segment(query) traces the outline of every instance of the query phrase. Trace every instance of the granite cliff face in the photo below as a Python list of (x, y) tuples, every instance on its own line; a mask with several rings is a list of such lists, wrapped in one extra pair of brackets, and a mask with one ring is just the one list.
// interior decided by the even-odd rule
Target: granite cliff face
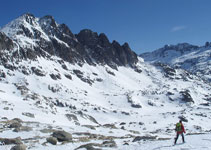
[(120, 45), (117, 41), (113, 41), (111, 44), (108, 39), (104, 33), (102, 33), (98, 35), (97, 33), (90, 30), (84, 29), (86, 30), (83, 30), (78, 34), (76, 36), (78, 40), (84, 47), (88, 54), (90, 54), (90, 57), (97, 63), (104, 65), (106, 64), (113, 67), (114, 68), (117, 66), (125, 66), (129, 65), (130, 66), (134, 66), (137, 62), (138, 61), (137, 56), (130, 48), (128, 44), (126, 43), (122, 45)]

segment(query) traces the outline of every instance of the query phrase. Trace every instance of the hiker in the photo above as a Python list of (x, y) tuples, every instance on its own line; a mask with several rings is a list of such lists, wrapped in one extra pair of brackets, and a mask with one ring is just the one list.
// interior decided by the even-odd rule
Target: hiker
[(183, 143), (185, 143), (184, 136), (183, 132), (184, 133), (186, 133), (183, 125), (181, 119), (176, 125), (176, 126), (175, 130), (177, 134), (176, 135), (176, 136), (174, 144), (176, 144), (177, 140), (180, 134), (182, 137)]

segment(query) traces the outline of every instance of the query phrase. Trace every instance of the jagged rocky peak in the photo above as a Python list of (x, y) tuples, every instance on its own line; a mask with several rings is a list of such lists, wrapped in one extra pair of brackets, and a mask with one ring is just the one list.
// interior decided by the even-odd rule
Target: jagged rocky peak
[(175, 57), (177, 57), (196, 50), (200, 48), (199, 46), (194, 45), (187, 43), (178, 43), (180, 44), (172, 45), (166, 45), (163, 47), (151, 52), (147, 52), (140, 55), (145, 61), (159, 61), (159, 60), (164, 58), (173, 59)]
[(94, 32), (88, 29), (83, 29), (85, 30), (81, 30), (76, 36), (79, 42), (80, 42), (84, 45), (91, 46), (97, 45), (98, 44), (98, 40), (99, 38), (97, 32)]
[(119, 57), (120, 61), (124, 66), (126, 65), (130, 65), (132, 66), (138, 62), (137, 54), (131, 50), (131, 49), (128, 43), (127, 42), (122, 45), (121, 45), (116, 41), (114, 40), (112, 43), (112, 45), (115, 49), (117, 53), (117, 54)]
[(131, 56), (128, 57), (134, 61), (133, 63), (136, 63), (138, 61), (137, 56), (137, 54), (131, 50), (131, 49), (128, 43), (126, 41), (122, 46), (126, 53), (129, 53), (127, 54)]
[(136, 55), (131, 49), (128, 43), (126, 42), (122, 45), (120, 45), (115, 39), (112, 43), (112, 46), (118, 51), (126, 53), (131, 53), (131, 52), (135, 54)]
[[(24, 34), (27, 29), (28, 31), (30, 26), (35, 26), (37, 24), (36, 19), (37, 18), (33, 17), (35, 16), (29, 13), (25, 13), (27, 14), (24, 14), (20, 16), (16, 19), (12, 21), (6, 25), (2, 28), (1, 27), (1, 31), (5, 33), (7, 36), (12, 37), (16, 36), (17, 35)], [(28, 34), (25, 35), (28, 36)]]
[(45, 16), (39, 19), (39, 23), (41, 27), (45, 32), (46, 33), (49, 35), (54, 35), (55, 32), (59, 32), (56, 30), (58, 30), (58, 26), (55, 20), (52, 16), (48, 15)]
[(60, 24), (58, 27), (60, 31), (61, 32), (71, 37), (75, 37), (75, 35), (74, 35), (66, 24)]
[(122, 46), (122, 48), (126, 51), (124, 52), (133, 54), (134, 53), (135, 54), (131, 49), (128, 43), (126, 41)]
[(126, 42), (122, 45), (123, 47), (123, 48), (131, 50), (131, 49), (128, 43)]
[(57, 26), (55, 19), (54, 20), (53, 16), (47, 15), (39, 19), (40, 24), (44, 26), (54, 27), (58, 27)]
[(100, 45), (104, 46), (105, 47), (110, 46), (110, 43), (107, 37), (104, 33), (100, 33), (99, 35), (99, 39)]
[(35, 20), (35, 16), (33, 14), (29, 13), (26, 13), (24, 14), (18, 18), (23, 19), (30, 24), (33, 25)]
[(35, 16), (31, 13), (27, 12), (29, 13), (25, 13), (21, 15), (21, 17), (28, 18), (35, 18)]
[(204, 47), (209, 48), (207, 47), (211, 47), (211, 42), (207, 42), (209, 41), (205, 42), (205, 43)]
[(176, 45), (166, 45), (162, 48), (160, 49), (165, 50), (171, 50), (182, 51), (185, 52), (183, 51), (188, 51), (193, 50), (199, 48), (198, 46), (189, 44), (190, 43), (179, 43)]
[(2, 32), (0, 32), (0, 50), (9, 50), (13, 48), (14, 46), (13, 41), (9, 38)]
[(115, 48), (120, 49), (121, 47), (121, 45), (115, 40), (112, 41), (112, 46)]
[(46, 16), (45, 16), (39, 19), (39, 23), (42, 29), (48, 36), (52, 37), (56, 36), (55, 37), (58, 39), (65, 42), (66, 43), (71, 44), (72, 39), (76, 40), (75, 36), (68, 27), (67, 25), (63, 24), (58, 24), (52, 16), (48, 15)]
[(97, 32), (93, 32), (92, 30), (88, 29), (83, 29), (85, 30), (81, 30), (76, 36), (80, 43), (82, 43), (82, 44), (87, 46), (93, 48), (93, 46), (101, 45), (99, 46), (103, 47), (107, 47), (111, 46), (111, 43), (110, 43), (108, 38), (107, 37), (104, 33), (100, 33), (99, 36)]
[(3, 32), (12, 39), (18, 41), (24, 41), (25, 38), (18, 36), (20, 35), (30, 38), (30, 39), (37, 38), (37, 36), (41, 35), (41, 33), (38, 33), (39, 27), (38, 18), (36, 18), (33, 14), (27, 13), (22, 15), (16, 19), (12, 21), (3, 27), (1, 30)]

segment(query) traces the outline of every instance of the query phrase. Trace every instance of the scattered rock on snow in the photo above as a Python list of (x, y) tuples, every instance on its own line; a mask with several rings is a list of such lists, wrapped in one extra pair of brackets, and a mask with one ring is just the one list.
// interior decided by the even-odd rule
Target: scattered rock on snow
[(40, 132), (45, 133), (51, 133), (57, 131), (55, 129), (47, 128), (48, 129), (44, 129), (40, 130)]
[(9, 120), (7, 119), (9, 118), (5, 117), (0, 118), (3, 120)]
[(182, 101), (187, 102), (193, 102), (194, 103), (193, 99), (190, 94), (190, 91), (188, 90), (184, 90), (186, 91), (180, 91), (180, 93), (182, 96)]
[(20, 128), (22, 125), (20, 122), (14, 121), (9, 125), (9, 128)]
[[(75, 149), (76, 150), (82, 149), (91, 150), (103, 150), (100, 148), (99, 147), (101, 147), (101, 145), (97, 143), (90, 143), (82, 145)], [(94, 147), (98, 147), (98, 148), (96, 148)]]
[(141, 108), (143, 107), (139, 104), (131, 104), (131, 107), (136, 108)]
[(22, 144), (21, 138), (19, 137), (15, 138), (0, 138), (0, 142), (6, 144), (4, 145), (17, 144)]
[(93, 130), (97, 130), (96, 129), (94, 126), (90, 125), (83, 125), (83, 126)]
[(2, 71), (4, 70), (0, 70), (0, 77), (2, 78), (6, 78), (6, 74)]
[(26, 148), (26, 145), (22, 144), (14, 146), (9, 150), (26, 150), (27, 146)]
[(71, 120), (75, 121), (78, 121), (77, 115), (76, 117), (74, 114), (65, 114), (65, 115), (69, 121), (73, 121)]
[(56, 139), (60, 142), (64, 142), (64, 141), (68, 142), (72, 141), (72, 135), (69, 133), (65, 131), (57, 131), (53, 132), (52, 136), (56, 138), (58, 138)]
[(115, 73), (111, 71), (107, 68), (106, 67), (106, 72), (111, 75), (115, 76)]
[(118, 129), (117, 128), (114, 124), (104, 124), (103, 127), (114, 129)]
[(188, 122), (188, 118), (187, 120), (186, 117), (182, 116), (177, 117), (182, 121), (184, 122)]
[(114, 148), (118, 146), (117, 145), (115, 141), (111, 140), (107, 141), (104, 141), (102, 144), (103, 147), (110, 147)]
[(197, 125), (192, 126), (197, 130), (202, 131), (202, 127)]
[(132, 142), (135, 142), (143, 140), (154, 140), (158, 137), (156, 136), (138, 136), (134, 138)]
[(104, 80), (100, 78), (96, 78), (95, 80), (99, 82), (102, 82)]
[(90, 143), (82, 145), (75, 149), (76, 150), (80, 149), (84, 149), (85, 148), (87, 150), (102, 150), (103, 147), (117, 148), (116, 142), (112, 140), (108, 140), (110, 141), (105, 141), (101, 144), (97, 143)]
[(48, 137), (46, 140), (47, 142), (52, 144), (55, 145), (56, 145), (58, 141), (57, 138), (53, 137)]
[(67, 79), (72, 80), (72, 76), (68, 74), (64, 74), (64, 75)]
[(140, 125), (144, 125), (144, 123), (142, 122), (137, 123)]
[(210, 106), (211, 104), (210, 102), (206, 102), (208, 103), (202, 103), (199, 105), (206, 106)]
[(18, 127), (13, 130), (15, 132), (21, 132), (26, 131), (24, 132), (29, 132), (33, 130), (32, 127), (24, 126), (20, 126), (22, 127)]
[(23, 112), (22, 115), (32, 118), (35, 118), (34, 114), (26, 112)]
[(52, 79), (54, 80), (61, 79), (61, 75), (58, 73), (59, 74), (55, 74), (51, 73), (53, 74), (49, 74)]
[(11, 119), (20, 123), (24, 122), (19, 118), (13, 118), (15, 119)]
[(45, 72), (44, 72), (39, 69), (35, 67), (31, 67), (32, 72), (36, 74), (38, 76), (45, 76)]

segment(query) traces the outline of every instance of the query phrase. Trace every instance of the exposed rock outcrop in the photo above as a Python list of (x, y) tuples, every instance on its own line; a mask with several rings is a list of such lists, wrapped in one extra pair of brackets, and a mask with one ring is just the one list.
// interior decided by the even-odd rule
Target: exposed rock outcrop
[(53, 132), (52, 136), (56, 138), (59, 142), (65, 142), (63, 141), (68, 142), (72, 141), (72, 135), (70, 133), (63, 131), (56, 131), (54, 132)]
[(14, 44), (13, 41), (2, 32), (0, 32), (0, 51), (3, 50), (10, 50), (14, 48)]
[(9, 150), (26, 150), (27, 146), (26, 148), (26, 145), (22, 144), (14, 146)]

